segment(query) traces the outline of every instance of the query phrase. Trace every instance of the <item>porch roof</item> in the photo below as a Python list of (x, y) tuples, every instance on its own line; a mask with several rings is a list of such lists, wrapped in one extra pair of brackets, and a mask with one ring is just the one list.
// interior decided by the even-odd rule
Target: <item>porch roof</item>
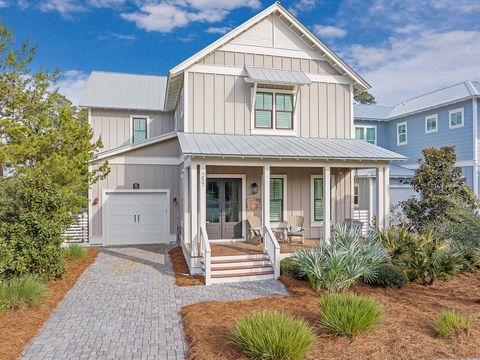
[(362, 140), (348, 139), (309, 138), (301, 137), (266, 135), (231, 135), (209, 134), (196, 134), (179, 132), (178, 137), (183, 154), (192, 156), (229, 157), (272, 158), (332, 159), (349, 160), (406, 160), (405, 156), (396, 153), (374, 145)]

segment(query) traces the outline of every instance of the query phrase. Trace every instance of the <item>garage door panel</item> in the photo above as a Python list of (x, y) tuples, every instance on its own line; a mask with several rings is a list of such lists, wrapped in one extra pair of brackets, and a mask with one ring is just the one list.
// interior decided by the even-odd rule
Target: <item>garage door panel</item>
[(106, 219), (107, 241), (107, 245), (127, 245), (144, 244), (165, 243), (169, 243), (169, 223), (167, 207), (169, 203), (166, 192), (138, 193), (119, 193), (109, 193), (106, 203), (106, 210), (107, 214)]

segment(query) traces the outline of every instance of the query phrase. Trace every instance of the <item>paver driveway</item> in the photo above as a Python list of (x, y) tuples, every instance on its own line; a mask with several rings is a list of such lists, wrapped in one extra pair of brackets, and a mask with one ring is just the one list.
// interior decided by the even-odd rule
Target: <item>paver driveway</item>
[(182, 332), (179, 311), (185, 305), (207, 300), (240, 300), (272, 295), (287, 295), (286, 290), (281, 283), (273, 280), (267, 281), (223, 284), (208, 286), (176, 287), (167, 246), (162, 245), (113, 248), (103, 248), (95, 262), (86, 271), (51, 316), (40, 333), (29, 346), (24, 354), (22, 359), (184, 359), (187, 348)]

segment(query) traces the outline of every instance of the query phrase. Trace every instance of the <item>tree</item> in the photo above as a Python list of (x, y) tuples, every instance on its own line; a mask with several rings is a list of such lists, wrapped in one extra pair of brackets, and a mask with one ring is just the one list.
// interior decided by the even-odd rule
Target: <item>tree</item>
[[(8, 250), (13, 258), (30, 258), (24, 254), (27, 249), (34, 249), (29, 244), (33, 243), (37, 246), (58, 247), (62, 232), (70, 225), (73, 219), (72, 214), (87, 206), (86, 193), (89, 185), (105, 177), (110, 172), (106, 162), (92, 169), (89, 167), (97, 152), (102, 146), (101, 140), (93, 141), (93, 133), (88, 123), (87, 111), (77, 108), (54, 88), (59, 74), (58, 70), (51, 72), (41, 69), (35, 72), (29, 69), (37, 49), (26, 42), (17, 47), (9, 30), (0, 23), (0, 140), (0, 162), (7, 169), (9, 177), (0, 180), (0, 192), (2, 203), (12, 205), (0, 207), (0, 255)], [(39, 214), (35, 221), (31, 221), (34, 214)], [(33, 199), (28, 196), (29, 191), (35, 195)], [(43, 223), (45, 228), (34, 230)], [(58, 205), (52, 206), (53, 197)], [(36, 197), (42, 200), (41, 204), (36, 202)], [(28, 264), (22, 269), (31, 269)], [(60, 226), (53, 226), (55, 222)]]
[(354, 100), (361, 104), (373, 105), (377, 103), (374, 96), (370, 94), (370, 93), (366, 91), (362, 91), (354, 95)]
[(469, 186), (466, 185), (466, 180), (461, 173), (461, 169), (455, 166), (457, 159), (454, 146), (445, 146), (440, 148), (426, 148), (422, 150), (423, 159), (419, 159), (419, 166), (412, 180), (412, 185), (415, 191), (419, 194), (418, 198), (411, 198), (401, 203), (403, 211), (415, 229), (420, 230), (433, 223), (445, 220), (455, 220), (449, 218), (449, 213), (455, 208), (456, 204), (461, 203), (473, 209), (477, 204), (477, 200)]

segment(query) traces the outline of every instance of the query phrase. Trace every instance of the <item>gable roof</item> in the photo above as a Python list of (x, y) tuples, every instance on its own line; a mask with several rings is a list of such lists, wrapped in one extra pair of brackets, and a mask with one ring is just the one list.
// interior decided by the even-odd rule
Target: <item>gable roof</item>
[(353, 86), (358, 90), (366, 90), (371, 86), (357, 73), (328, 47), (323, 43), (278, 2), (276, 2), (211, 44), (184, 61), (169, 71), (167, 90), (167, 95), (165, 101), (165, 108), (170, 109), (174, 106), (180, 90), (183, 77), (182, 75), (184, 71), (222, 46), (272, 14), (277, 12), (282, 19), (290, 23), (290, 27), (295, 29), (302, 34), (303, 40), (311, 44), (312, 49), (317, 49), (324, 53), (325, 58), (331, 63), (333, 67), (339, 71), (342, 75), (347, 76), (353, 81)]
[(465, 81), (431, 92), (427, 93), (405, 101), (393, 106), (369, 105), (356, 105), (354, 108), (354, 117), (358, 120), (389, 120), (431, 109), (440, 106), (462, 101), (475, 96), (480, 96), (480, 81)]
[(79, 105), (86, 107), (108, 108), (115, 109), (150, 110), (163, 111), (164, 109), (165, 95), (166, 91), (167, 77), (161, 76), (141, 75), (121, 73), (103, 72), (93, 71), (83, 92)]

